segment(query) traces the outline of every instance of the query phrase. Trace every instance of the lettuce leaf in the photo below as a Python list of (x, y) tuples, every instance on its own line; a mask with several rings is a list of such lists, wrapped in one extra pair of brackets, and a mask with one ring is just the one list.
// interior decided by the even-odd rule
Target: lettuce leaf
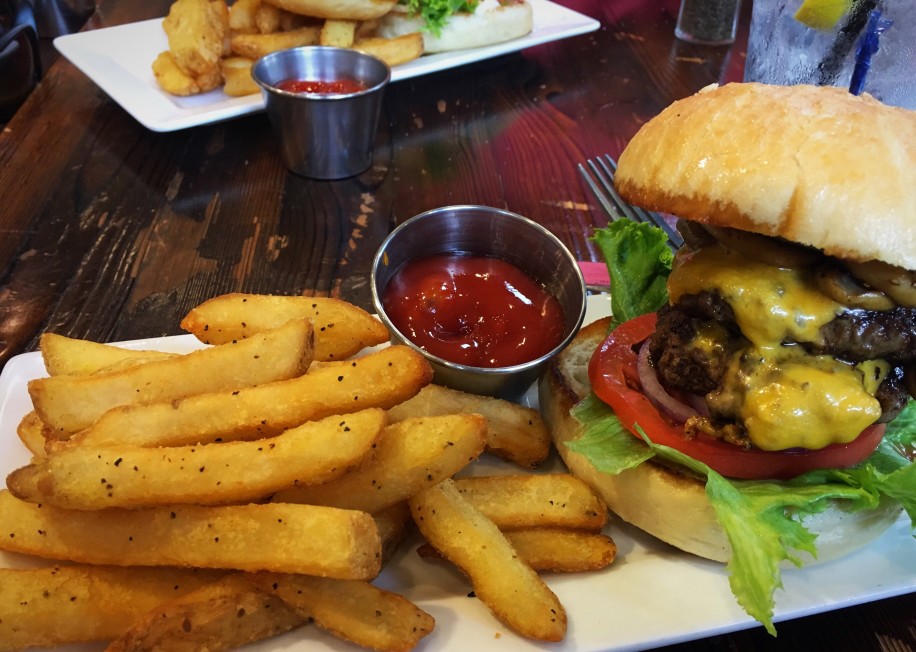
[(668, 302), (666, 282), (672, 267), (673, 255), (666, 243), (667, 237), (663, 230), (647, 223), (637, 223), (627, 219), (619, 219), (608, 224), (606, 228), (596, 230), (593, 239), (601, 250), (608, 267), (611, 283), (611, 309), (615, 326), (642, 315), (656, 311)]
[(654, 456), (653, 450), (634, 438), (616, 417), (610, 407), (591, 393), (573, 408), (572, 416), (584, 426), (579, 439), (567, 442), (566, 446), (569, 450), (582, 454), (600, 472), (615, 475), (623, 470), (635, 467)]
[(730, 586), (739, 604), (774, 636), (773, 612), (775, 591), (782, 586), (779, 564), (785, 560), (801, 566), (800, 551), (816, 556), (816, 538), (801, 523), (801, 516), (822, 511), (835, 499), (844, 500), (851, 511), (875, 508), (884, 497), (899, 501), (916, 527), (916, 464), (910, 463), (905, 453), (916, 449), (916, 401), (911, 401), (901, 415), (889, 426), (884, 441), (870, 458), (854, 468), (812, 471), (786, 482), (740, 481), (725, 478), (705, 465), (671, 448), (654, 444), (643, 433), (644, 445), (623, 427), (611, 409), (593, 394), (574, 407), (572, 415), (584, 425), (580, 437), (566, 444), (569, 449), (583, 455), (601, 471), (612, 474), (634, 467), (655, 456), (686, 466), (706, 479), (706, 493), (732, 547), (733, 555), (727, 566)]
[(405, 4), (411, 16), (420, 16), (424, 21), (428, 30), (435, 36), (440, 36), (442, 27), (447, 23), (451, 15), (458, 12), (473, 12), (479, 4), (479, 0), (401, 0), (401, 4)]

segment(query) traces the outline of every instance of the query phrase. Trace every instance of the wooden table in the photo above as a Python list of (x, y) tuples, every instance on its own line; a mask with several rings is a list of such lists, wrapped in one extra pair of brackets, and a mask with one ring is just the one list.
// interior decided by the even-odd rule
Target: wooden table
[[(180, 316), (209, 296), (235, 291), (341, 297), (371, 310), (368, 274), (375, 249), (394, 226), (417, 213), (443, 205), (471, 203), (503, 207), (533, 218), (554, 232), (583, 260), (600, 260), (589, 234), (608, 220), (582, 185), (575, 165), (605, 151), (616, 156), (640, 125), (670, 103), (710, 83), (741, 79), (749, 6), (743, 12), (737, 44), (731, 47), (700, 47), (680, 42), (673, 37), (677, 0), (565, 0), (561, 3), (601, 21), (600, 31), (461, 68), (400, 82), (387, 93), (373, 168), (356, 178), (330, 183), (290, 175), (281, 164), (264, 114), (167, 134), (147, 131), (66, 60), (58, 59), (0, 136), (0, 263), (3, 273), (0, 295), (0, 362), (36, 347), (36, 338), (45, 330), (104, 342), (177, 334)], [(913, 650), (916, 645), (916, 593), (911, 595), (783, 623), (777, 640), (757, 629), (674, 646), (679, 650)], [(102, 0), (87, 30), (165, 15), (168, 0), (139, 3)]]

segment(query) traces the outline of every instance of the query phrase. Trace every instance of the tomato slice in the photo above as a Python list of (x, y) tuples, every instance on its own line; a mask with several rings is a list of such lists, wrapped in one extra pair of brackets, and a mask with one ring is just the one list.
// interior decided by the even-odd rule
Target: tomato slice
[(742, 479), (788, 479), (808, 471), (825, 468), (842, 468), (852, 466), (867, 458), (879, 444), (885, 432), (884, 424), (870, 426), (856, 439), (846, 444), (833, 444), (818, 450), (795, 449), (780, 451), (747, 450), (702, 434), (689, 440), (677, 426), (672, 426), (638, 387), (636, 346), (654, 333), (657, 316), (653, 313), (626, 322), (613, 331), (598, 348), (590, 361), (589, 376), (595, 394), (612, 408), (625, 427), (635, 434), (637, 425), (655, 443), (673, 448), (703, 463), (724, 476)]

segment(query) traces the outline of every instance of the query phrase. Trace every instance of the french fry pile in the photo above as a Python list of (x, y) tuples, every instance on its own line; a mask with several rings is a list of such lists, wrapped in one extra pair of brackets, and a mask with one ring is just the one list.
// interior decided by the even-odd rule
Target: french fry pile
[[(560, 641), (566, 632), (566, 611), (537, 572), (575, 572), (604, 568), (615, 559), (614, 541), (600, 533), (607, 519), (607, 508), (584, 484), (568, 475), (529, 473), (549, 455), (549, 439), (539, 415), (529, 408), (431, 385), (430, 365), (409, 347), (395, 345), (362, 351), (388, 341), (388, 332), (367, 312), (335, 299), (234, 295), (213, 298), (188, 313), (181, 325), (208, 346), (184, 355), (126, 349), (48, 334), (40, 342), (48, 375), (28, 383), (34, 410), (21, 421), (17, 435), (33, 455), (31, 463), (10, 473), (0, 497), (0, 549), (47, 560), (48, 567), (0, 570), (0, 650), (109, 640), (108, 651), (229, 649), (313, 623), (344, 640), (375, 650), (408, 651), (434, 630), (434, 618), (406, 598), (371, 583), (415, 524), (425, 541), (417, 551), (425, 559), (451, 562), (468, 577), (476, 595), (502, 623), (526, 638)], [(517, 474), (455, 477), (486, 451), (519, 466)]]
[(374, 35), (378, 18), (392, 8), (394, 2), (357, 3), (311, 2), (307, 0), (237, 0), (229, 6), (225, 0), (176, 0), (162, 24), (170, 47), (158, 55), (152, 65), (154, 75), (162, 90), (177, 96), (195, 95), (221, 87), (228, 96), (240, 96), (258, 93), (260, 89), (250, 76), (250, 69), (255, 60), (273, 51), (309, 45), (324, 45), (356, 49), (373, 55), (394, 66), (422, 56), (424, 47), (422, 35), (418, 32), (394, 38), (382, 38)]

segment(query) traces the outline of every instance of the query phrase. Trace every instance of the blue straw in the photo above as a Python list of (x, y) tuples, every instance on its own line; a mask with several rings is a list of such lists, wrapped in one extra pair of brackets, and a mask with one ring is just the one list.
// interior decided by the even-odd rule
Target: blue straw
[(869, 15), (867, 26), (861, 37), (857, 48), (855, 65), (848, 91), (856, 96), (863, 92), (867, 75), (871, 66), (872, 56), (878, 51), (880, 35), (894, 23), (890, 20), (882, 19), (880, 10), (872, 10)]

